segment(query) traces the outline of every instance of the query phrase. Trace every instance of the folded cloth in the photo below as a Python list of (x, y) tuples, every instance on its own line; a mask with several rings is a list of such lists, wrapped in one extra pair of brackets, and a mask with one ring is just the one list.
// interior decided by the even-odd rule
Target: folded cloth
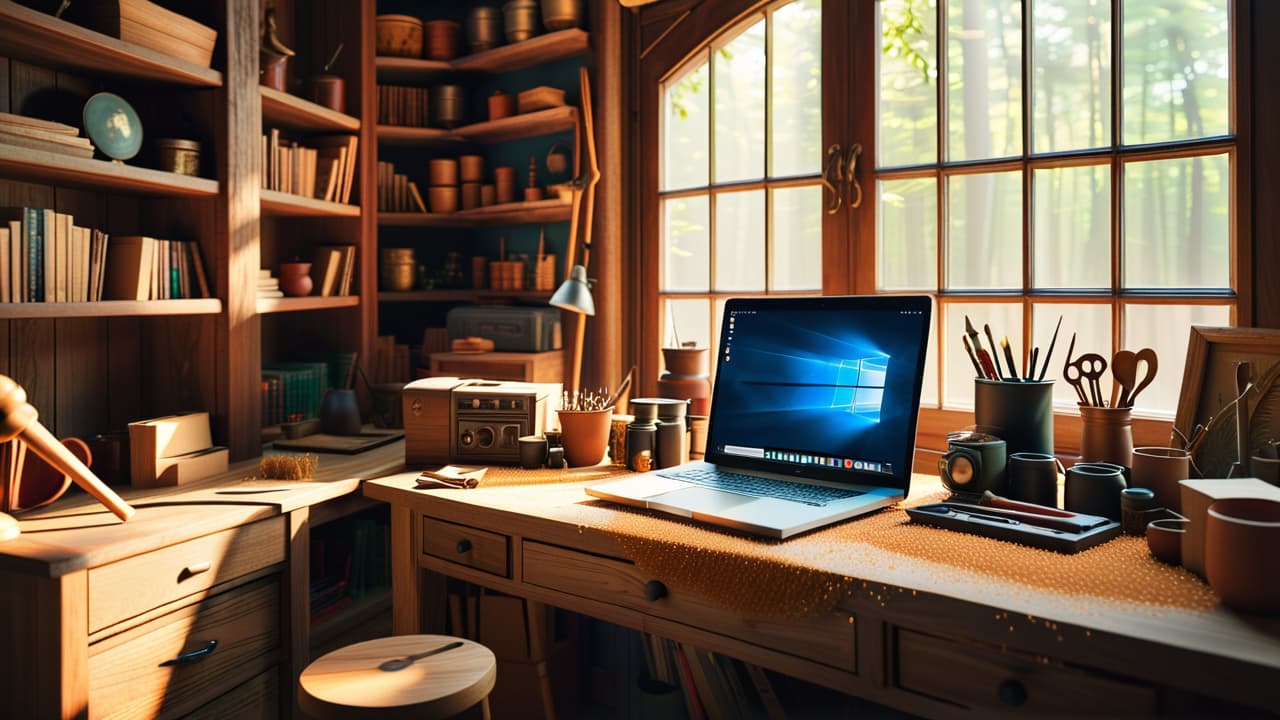
[(416, 480), (417, 487), (426, 489), (439, 488), (452, 488), (463, 489), (477, 487), (487, 468), (483, 467), (449, 465), (436, 470), (423, 470)]

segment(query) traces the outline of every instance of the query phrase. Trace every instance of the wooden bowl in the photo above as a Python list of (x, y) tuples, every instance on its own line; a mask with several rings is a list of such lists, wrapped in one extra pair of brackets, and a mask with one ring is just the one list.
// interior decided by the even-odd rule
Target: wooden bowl
[(1183, 518), (1166, 518), (1150, 522), (1146, 529), (1146, 537), (1151, 554), (1159, 561), (1173, 565), (1181, 565), (1181, 547), (1182, 537), (1189, 521)]
[(409, 15), (392, 14), (376, 16), (376, 54), (382, 56), (392, 56), (418, 58), (422, 56), (424, 37), (424, 25), (420, 19)]
[(458, 208), (459, 198), (459, 189), (455, 186), (433, 186), (428, 188), (428, 201), (431, 212), (445, 214), (456, 212)]
[(445, 158), (437, 158), (429, 161), (429, 180), (431, 186), (454, 186), (458, 185), (459, 165), (457, 159)]

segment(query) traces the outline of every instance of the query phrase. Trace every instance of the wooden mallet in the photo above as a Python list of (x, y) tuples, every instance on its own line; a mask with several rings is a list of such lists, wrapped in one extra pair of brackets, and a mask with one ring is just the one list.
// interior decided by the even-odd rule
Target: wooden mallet
[[(8, 376), (0, 375), (0, 441), (7, 441), (16, 437), (57, 470), (69, 476), (77, 484), (122, 520), (128, 520), (136, 511), (98, 478), (39, 422), (37, 410), (29, 403), (24, 389)], [(0, 539), (4, 539), (6, 523), (0, 518)]]

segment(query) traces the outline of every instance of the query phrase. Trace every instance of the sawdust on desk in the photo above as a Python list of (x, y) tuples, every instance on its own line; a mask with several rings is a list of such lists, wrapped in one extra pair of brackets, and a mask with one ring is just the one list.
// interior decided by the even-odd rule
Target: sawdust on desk
[(536, 512), (614, 536), (636, 566), (674, 588), (714, 600), (727, 609), (757, 617), (789, 618), (827, 612), (845, 599), (860, 594), (884, 601), (888, 588), (864, 582), (868, 576), (901, 578), (904, 584), (944, 587), (954, 585), (991, 592), (995, 601), (1024, 594), (1041, 606), (1048, 602), (1079, 612), (1138, 612), (1157, 615), (1164, 611), (1207, 611), (1219, 603), (1209, 586), (1185, 569), (1160, 563), (1150, 556), (1144, 538), (1123, 536), (1091, 549), (1070, 555), (912, 523), (903, 508), (945, 499), (946, 494), (935, 490), (913, 493), (908, 500), (892, 508), (783, 541), (762, 539), (641, 510), (632, 510), (584, 496), (581, 481), (596, 482), (626, 470), (602, 467), (559, 471), (501, 470), (486, 477), (481, 488), (545, 485), (538, 492), (524, 486), (516, 499), (528, 513), (530, 503), (547, 504)]

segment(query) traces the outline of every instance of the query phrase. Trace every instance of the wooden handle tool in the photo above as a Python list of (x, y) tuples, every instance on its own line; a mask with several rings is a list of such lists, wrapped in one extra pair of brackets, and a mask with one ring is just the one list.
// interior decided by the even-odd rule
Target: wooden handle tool
[(25, 390), (8, 376), (0, 375), (0, 441), (17, 438), (23, 441), (28, 447), (52, 466), (65, 474), (122, 520), (128, 520), (136, 511), (97, 477), (38, 421), (38, 411), (27, 402)]

